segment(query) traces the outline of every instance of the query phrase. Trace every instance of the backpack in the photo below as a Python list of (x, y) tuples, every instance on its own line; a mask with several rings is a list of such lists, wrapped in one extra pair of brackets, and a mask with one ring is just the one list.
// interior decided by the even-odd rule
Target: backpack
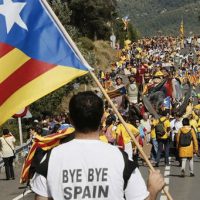
[(156, 137), (159, 138), (160, 138), (165, 135), (165, 130), (164, 123), (166, 120), (166, 119), (163, 121), (162, 122), (159, 118), (159, 121), (157, 125), (156, 124), (155, 129)]
[(184, 134), (184, 133), (181, 132), (180, 135), (179, 144), (181, 147), (185, 147), (190, 146), (192, 140), (191, 129), (189, 132)]
[(197, 140), (200, 141), (200, 132), (197, 132), (196, 134), (197, 136)]

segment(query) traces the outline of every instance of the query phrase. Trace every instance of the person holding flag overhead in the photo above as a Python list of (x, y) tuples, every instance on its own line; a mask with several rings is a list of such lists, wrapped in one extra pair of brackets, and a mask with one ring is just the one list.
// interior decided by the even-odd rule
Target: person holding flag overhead
[[(39, 0), (19, 2), (8, 0), (3, 0), (0, 9), (1, 18), (4, 27), (0, 31), (0, 46), (1, 44), (0, 58), (2, 62), (0, 66), (2, 72), (0, 78), (1, 83), (0, 88), (0, 113), (1, 117), (0, 124), (4, 123), (13, 113), (30, 104), (36, 100), (60, 87), (78, 77), (84, 75), (89, 71), (92, 76), (100, 88), (102, 88), (88, 64), (84, 59), (71, 39), (67, 34), (62, 26), (48, 6), (46, 0)], [(155, 173), (150, 163), (149, 165), (153, 171), (150, 176), (150, 194), (149, 199), (155, 199), (158, 192), (164, 185), (163, 179), (157, 171)], [(72, 172), (77, 172), (78, 183), (80, 179), (80, 171), (65, 171), (70, 169), (62, 169), (63, 175), (62, 183), (68, 182), (68, 174)], [(126, 126), (124, 121), (108, 97), (106, 93), (104, 93), (118, 116), (124, 125), (127, 131), (131, 136), (134, 142), (138, 145), (134, 137)], [(149, 195), (141, 179), (141, 188), (144, 188), (139, 195), (143, 200)], [(98, 186), (102, 195), (106, 198), (108, 187), (100, 183)], [(102, 181), (107, 180), (107, 169), (106, 167), (99, 169), (103, 177)], [(63, 199), (56, 196), (63, 194), (58, 191), (55, 193), (48, 194), (45, 198), (53, 196), (54, 199)], [(99, 125), (91, 123), (92, 130), (95, 132), (99, 130)], [(82, 136), (85, 130), (77, 128), (76, 123), (75, 124), (76, 131)], [(128, 185), (122, 186), (122, 182), (126, 183), (121, 176), (120, 191)], [(139, 191), (137, 187), (135, 194), (127, 194), (133, 200), (132, 196), (137, 195)], [(70, 196), (70, 189), (66, 188), (64, 194)], [(93, 174), (88, 180), (95, 181)], [(94, 119), (102, 113), (100, 111), (97, 115), (93, 115)], [(76, 196), (80, 192), (80, 188), (76, 189)], [(120, 193), (120, 197), (124, 198), (124, 193)], [(96, 134), (91, 136), (91, 140), (95, 138)], [(159, 185), (155, 187), (155, 179)], [(86, 186), (86, 193), (82, 194), (88, 196)], [(107, 151), (104, 155), (110, 155)], [(85, 131), (90, 134), (91, 130)], [(124, 164), (122, 158), (120, 162)], [(74, 114), (80, 114), (78, 111)], [(111, 195), (109, 199), (113, 199)], [(50, 154), (50, 159), (53, 154)], [(138, 172), (135, 169), (134, 173)], [(91, 169), (89, 172), (93, 173)], [(149, 163), (148, 159), (145, 160)], [(45, 189), (40, 187), (41, 190)], [(90, 159), (93, 161), (96, 159)], [(75, 120), (76, 118), (71, 117)], [(98, 129), (93, 129), (94, 127)]]
[(127, 154), (125, 152), (121, 151), (115, 146), (105, 143), (99, 140), (99, 129), (104, 111), (103, 100), (91, 91), (79, 93), (71, 98), (69, 105), (70, 119), (75, 129), (75, 139), (69, 142), (56, 147), (46, 155), (36, 170), (37, 172), (31, 181), (31, 188), (36, 194), (36, 200), (47, 200), (51, 198), (55, 200), (74, 199), (97, 199), (118, 200), (126, 198), (128, 200), (133, 200), (144, 199), (155, 200), (159, 191), (164, 187), (164, 181), (159, 171), (150, 172), (148, 183), (148, 188), (146, 188), (144, 181), (135, 163), (129, 159)]
[(122, 20), (124, 24), (124, 30), (127, 31), (128, 30), (128, 26), (129, 22), (130, 21), (129, 16), (124, 16), (122, 19)]

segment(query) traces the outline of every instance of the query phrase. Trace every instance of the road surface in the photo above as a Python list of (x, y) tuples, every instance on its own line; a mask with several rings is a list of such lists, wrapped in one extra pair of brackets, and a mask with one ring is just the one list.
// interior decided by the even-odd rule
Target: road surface
[[(167, 186), (166, 186), (169, 190), (174, 200), (199, 200), (200, 198), (199, 186), (200, 180), (200, 158), (196, 157), (195, 156), (194, 169), (195, 177), (189, 177), (189, 166), (187, 166), (186, 174), (185, 178), (180, 177), (180, 168), (178, 167), (178, 163), (173, 159), (175, 158), (171, 158), (170, 166), (169, 167), (165, 167), (163, 162), (161, 162), (159, 169), (160, 169), (162, 174), (164, 175)], [(0, 177), (0, 189), (1, 187), (0, 198), (2, 200), (34, 200), (34, 194), (30, 191), (28, 191), (29, 193), (23, 197), (22, 192), (23, 194), (25, 185), (20, 185), (19, 183), (19, 179), (21, 167), (21, 164), (16, 164), (15, 169), (16, 178), (17, 179), (13, 180), (6, 181), (5, 178), (4, 170), (1, 170)], [(147, 180), (148, 174), (148, 168), (145, 166), (140, 165), (140, 170), (145, 180)], [(158, 199), (163, 200), (167, 199), (166, 198), (161, 192), (161, 194), (158, 198)]]

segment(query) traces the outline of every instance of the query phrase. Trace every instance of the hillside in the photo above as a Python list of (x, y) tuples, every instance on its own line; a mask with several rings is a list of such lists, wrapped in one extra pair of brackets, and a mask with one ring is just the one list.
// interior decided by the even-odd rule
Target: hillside
[(196, 34), (200, 34), (200, 0), (117, 0), (119, 8), (119, 12), (124, 16), (128, 14), (130, 18), (133, 25), (137, 27), (143, 36), (149, 36), (156, 35), (160, 32), (165, 35), (169, 34), (178, 35), (180, 23), (183, 17), (184, 21), (185, 31), (187, 35), (191, 32)]

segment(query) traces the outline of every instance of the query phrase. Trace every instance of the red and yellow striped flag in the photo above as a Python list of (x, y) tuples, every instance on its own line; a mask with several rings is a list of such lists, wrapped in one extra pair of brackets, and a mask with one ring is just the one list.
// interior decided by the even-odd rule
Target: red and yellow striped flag
[(70, 134), (74, 132), (74, 128), (68, 128), (66, 129), (61, 131), (54, 134), (49, 135), (44, 137), (37, 135), (35, 136), (34, 141), (29, 152), (23, 165), (20, 179), (20, 183), (24, 183), (28, 181), (30, 177), (29, 176), (29, 171), (35, 154), (37, 149), (40, 148), (45, 151), (47, 151), (59, 145), (61, 140), (62, 139), (66, 137)]

